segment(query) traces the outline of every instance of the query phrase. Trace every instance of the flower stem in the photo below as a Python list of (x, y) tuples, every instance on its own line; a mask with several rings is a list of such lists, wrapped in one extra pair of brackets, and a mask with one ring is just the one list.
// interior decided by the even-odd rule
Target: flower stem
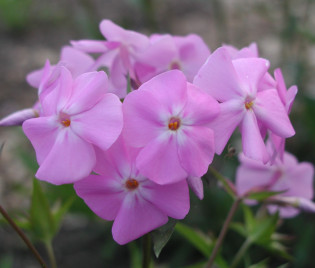
[(215, 246), (212, 252), (208, 262), (205, 267), (207, 268), (211, 268), (214, 262), (220, 248), (222, 244), (228, 229), (230, 223), (238, 207), (242, 200), (243, 199), (238, 197), (235, 200), (231, 207), (231, 208), (224, 223), (218, 238), (216, 242)]
[(3, 216), (8, 222), (11, 226), (25, 243), (29, 249), (33, 254), (37, 260), (43, 268), (47, 268), (47, 266), (42, 258), (39, 253), (30, 241), (26, 236), (22, 230), (17, 226), (13, 220), (8, 214), (2, 206), (0, 204), (0, 212)]
[(55, 256), (54, 251), (52, 246), (52, 242), (49, 240), (50, 241), (46, 241), (45, 244), (46, 249), (50, 262), (51, 268), (57, 268), (57, 265)]
[(150, 233), (149, 233), (145, 235), (144, 235), (142, 239), (143, 245), (143, 249), (142, 264), (142, 268), (148, 268), (150, 267), (151, 259), (151, 246), (152, 242)]
[(251, 245), (251, 240), (247, 239), (243, 244), (235, 256), (232, 262), (231, 267), (232, 268), (236, 268), (239, 262), (246, 252)]

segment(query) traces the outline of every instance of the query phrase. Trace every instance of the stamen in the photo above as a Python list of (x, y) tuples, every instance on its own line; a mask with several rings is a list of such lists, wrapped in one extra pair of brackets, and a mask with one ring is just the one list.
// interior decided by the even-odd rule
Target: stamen
[(127, 180), (125, 184), (126, 188), (130, 190), (135, 190), (137, 187), (138, 189), (139, 183), (136, 179), (131, 178)]
[(254, 101), (245, 101), (245, 107), (247, 110), (251, 109), (254, 103), (252, 102)]
[(173, 131), (176, 131), (180, 126), (180, 119), (178, 118), (172, 117), (169, 121), (168, 128)]
[(69, 127), (71, 123), (70, 119), (64, 119), (66, 120), (62, 120), (61, 122), (63, 126), (68, 127)]

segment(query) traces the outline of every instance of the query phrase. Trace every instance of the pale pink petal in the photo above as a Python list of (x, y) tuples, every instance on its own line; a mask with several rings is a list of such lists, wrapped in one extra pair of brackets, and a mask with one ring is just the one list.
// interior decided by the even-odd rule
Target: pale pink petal
[(258, 84), (263, 77), (266, 73), (269, 67), (269, 61), (266, 60), (261, 58), (243, 58), (239, 59), (233, 60), (233, 64), (239, 78), (243, 92), (245, 92), (249, 95), (254, 97), (256, 93), (258, 88)]
[(187, 179), (188, 184), (190, 188), (196, 195), (200, 200), (202, 200), (204, 196), (204, 192), (202, 179), (198, 177), (193, 177), (189, 176)]
[(165, 184), (174, 183), (187, 178), (187, 172), (183, 168), (178, 157), (176, 139), (175, 135), (167, 133), (163, 135), (148, 143), (140, 152), (138, 156), (136, 161), (137, 167), (142, 175), (159, 184)]
[(220, 155), (224, 149), (229, 139), (236, 128), (241, 122), (244, 115), (243, 103), (242, 100), (231, 100), (220, 104), (220, 112), (218, 116), (214, 119), (210, 126), (214, 131), (215, 136), (214, 139), (215, 143), (216, 153)]
[(72, 132), (70, 128), (66, 128), (59, 131), (55, 143), (46, 157), (41, 164), (36, 174), (37, 178), (51, 183), (57, 185), (75, 182), (88, 176), (92, 170), (95, 164), (95, 153), (92, 145), (83, 140)]
[(124, 198), (124, 194), (123, 190), (117, 190), (117, 187), (113, 187), (113, 183), (112, 176), (118, 175), (110, 173), (105, 176), (107, 177), (96, 175), (91, 175), (84, 179), (74, 183), (74, 188), (78, 196), (82, 198), (92, 211), (100, 217), (106, 220), (114, 220), (116, 217)]
[(248, 110), (245, 114), (241, 125), (242, 140), (243, 150), (244, 154), (248, 157), (257, 160), (264, 162), (262, 163), (267, 163), (269, 159), (269, 156), (258, 126), (257, 121), (255, 114), (252, 110)]
[(183, 119), (183, 124), (196, 125), (202, 125), (209, 124), (214, 118), (218, 116), (220, 109), (218, 102), (209, 95), (200, 90), (199, 88), (192, 84), (188, 83), (187, 85), (188, 91), (188, 96), (186, 104), (181, 115)]
[(258, 120), (262, 122), (269, 129), (277, 135), (285, 138), (293, 136), (295, 132), (288, 117), (286, 110), (281, 102), (276, 90), (271, 89), (269, 90), (261, 91), (257, 93), (257, 95), (253, 109)]
[(142, 147), (146, 145), (149, 141), (153, 139), (158, 135), (165, 129), (165, 118), (161, 117), (161, 109), (163, 114), (163, 108), (159, 102), (155, 99), (149, 91), (144, 91), (136, 90), (127, 95), (123, 103), (124, 123), (124, 127), (127, 134), (126, 139), (131, 146)]
[(73, 88), (73, 92), (71, 98), (63, 110), (63, 112), (70, 115), (73, 114), (81, 113), (90, 109), (98, 102), (102, 99), (107, 92), (108, 82), (106, 73), (102, 71), (98, 72), (93, 72), (85, 73), (76, 78), (74, 82)]
[(243, 96), (243, 92), (239, 85), (239, 79), (236, 72), (229, 55), (228, 51), (224, 48), (219, 48), (212, 54), (211, 54), (194, 79), (193, 83), (199, 87), (204, 90), (218, 101), (222, 102)]
[(100, 30), (104, 37), (109, 41), (115, 41), (123, 43), (123, 44), (131, 46), (133, 49), (138, 50), (142, 50), (146, 48), (149, 44), (149, 38), (146, 36), (137, 32), (129, 30), (126, 30), (115, 24), (112, 21), (108, 20), (103, 20), (100, 24)]
[(168, 217), (162, 212), (150, 203), (142, 198), (137, 198), (131, 194), (125, 198), (123, 203), (118, 213), (113, 225), (112, 230), (113, 237), (116, 242), (122, 245), (127, 243), (138, 238), (151, 231), (163, 225), (168, 221)]
[(94, 40), (80, 40), (78, 41), (70, 41), (71, 44), (74, 48), (87, 53), (104, 53), (108, 51), (109, 51), (109, 49), (106, 45), (107, 42), (106, 41)]
[(212, 129), (206, 127), (198, 126), (192, 127), (183, 127), (181, 131), (182, 132), (177, 135), (178, 153), (181, 165), (187, 172), (191, 176), (196, 177), (200, 177), (204, 175), (207, 171), (209, 166), (213, 159), (215, 150), (214, 141), (214, 134)]
[(277, 88), (280, 99), (284, 106), (286, 105), (286, 96), (287, 92), (285, 82), (283, 77), (282, 72), (280, 68), (276, 68), (274, 72), (275, 79), (277, 83)]
[(185, 104), (187, 100), (187, 83), (186, 79), (184, 75), (181, 71), (176, 70), (172, 70), (158, 75), (142, 85), (138, 90), (140, 91), (143, 90), (149, 91), (161, 105), (165, 106), (171, 114), (176, 114), (181, 111)]
[(69, 46), (66, 46), (62, 48), (61, 53), (61, 57), (60, 55), (61, 61), (65, 61), (65, 66), (69, 69), (73, 76), (74, 77), (76, 77), (85, 72), (90, 71), (95, 71), (90, 69), (90, 67), (94, 64), (94, 60), (92, 57), (85, 53), (77, 49), (73, 48)]
[(73, 131), (83, 139), (90, 143), (94, 144), (104, 150), (108, 149), (116, 140), (120, 134), (122, 129), (123, 124), (122, 105), (119, 99), (116, 95), (109, 93), (104, 95), (102, 100), (98, 102), (95, 106), (88, 110), (84, 112), (71, 117), (71, 127)]
[(298, 90), (297, 86), (293, 85), (295, 86), (291, 86), (288, 90), (286, 96), (286, 102), (285, 107), (288, 114), (291, 112), (292, 106), (295, 98), (298, 91)]
[(181, 181), (173, 184), (163, 185), (159, 185), (152, 182), (144, 184), (141, 194), (147, 201), (153, 204), (157, 208), (170, 217), (177, 219), (182, 219), (186, 216), (189, 211), (190, 206), (189, 191), (188, 186), (186, 180)]
[(38, 88), (39, 86), (44, 73), (44, 68), (40, 69), (33, 71), (26, 76), (26, 80), (28, 83), (30, 85), (35, 88)]
[(23, 122), (28, 119), (34, 118), (39, 116), (39, 112), (32, 108), (27, 108), (29, 109), (25, 109), (17, 111), (5, 117), (0, 120), (0, 126), (11, 126), (22, 125)]
[(56, 117), (40, 117), (31, 119), (24, 121), (22, 127), (25, 134), (31, 142), (35, 150), (36, 154), (37, 161), (41, 166), (41, 164), (47, 156), (51, 150), (55, 142), (58, 132), (59, 127), (57, 121)]

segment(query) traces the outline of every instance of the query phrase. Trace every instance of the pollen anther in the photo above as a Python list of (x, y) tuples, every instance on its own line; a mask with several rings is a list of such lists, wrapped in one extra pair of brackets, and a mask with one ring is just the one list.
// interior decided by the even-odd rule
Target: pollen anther
[(176, 131), (180, 126), (180, 119), (173, 117), (169, 120), (168, 128), (173, 131)]
[(69, 119), (64, 119), (66, 120), (62, 120), (61, 122), (63, 126), (68, 127), (70, 126), (71, 122)]
[(253, 105), (253, 101), (246, 101), (245, 103), (245, 107), (247, 110), (251, 109)]
[(129, 190), (133, 190), (137, 188), (138, 188), (139, 184), (139, 182), (135, 179), (131, 178), (127, 180), (125, 184), (126, 188)]

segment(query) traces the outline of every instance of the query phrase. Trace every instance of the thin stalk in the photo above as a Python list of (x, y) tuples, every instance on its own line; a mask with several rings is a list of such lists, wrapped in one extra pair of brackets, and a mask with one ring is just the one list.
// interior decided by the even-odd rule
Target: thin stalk
[(46, 241), (45, 244), (46, 249), (50, 262), (51, 268), (57, 268), (57, 265), (55, 256), (54, 251), (52, 246), (52, 242), (49, 240), (50, 241)]
[(17, 226), (13, 220), (8, 214), (2, 206), (0, 204), (0, 212), (3, 216), (24, 242), (40, 264), (43, 268), (47, 268), (47, 266), (42, 258), (39, 253), (28, 238), (26, 236), (22, 230)]
[(220, 249), (227, 232), (229, 225), (238, 207), (242, 200), (242, 198), (236, 198), (233, 204), (232, 205), (230, 210), (224, 223), (218, 238), (216, 242), (215, 246), (212, 252), (208, 262), (205, 267), (206, 268), (211, 268), (214, 262), (219, 250)]
[(250, 239), (247, 239), (243, 244), (235, 256), (230, 267), (232, 268), (236, 268), (242, 258), (248, 249), (251, 245), (251, 243), (252, 243)]
[(143, 249), (142, 264), (142, 268), (148, 268), (150, 267), (151, 259), (151, 247), (152, 241), (150, 233), (144, 235), (142, 239), (143, 245), (142, 244)]

